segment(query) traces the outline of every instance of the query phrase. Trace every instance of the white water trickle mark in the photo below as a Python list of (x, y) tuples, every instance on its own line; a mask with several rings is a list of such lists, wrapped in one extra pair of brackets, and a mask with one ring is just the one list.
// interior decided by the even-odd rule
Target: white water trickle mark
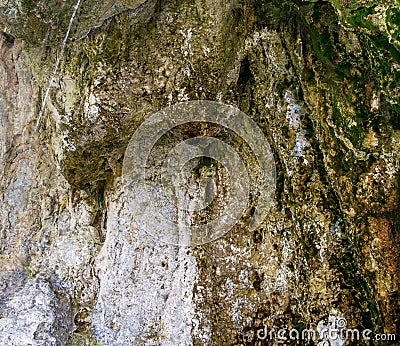
[(42, 103), (41, 108), (39, 112), (35, 131), (37, 131), (39, 125), (41, 120), (49, 93), (52, 84), (54, 80), (62, 57), (64, 52), (65, 48), (73, 22), (81, 2), (81, 0), (77, 0), (77, 3), (75, 4), (73, 12), (70, 18), (69, 24), (61, 46), (61, 50), (56, 60), (56, 62), (49, 80)]
[(301, 39), (300, 44), (300, 50), (299, 65), (300, 69), (304, 68), (303, 67), (302, 61), (303, 53), (303, 42)]
[(97, 103), (97, 100), (94, 94), (92, 93), (91, 92), (88, 99), (85, 103), (84, 106), (85, 114), (87, 115), (87, 119), (91, 122), (93, 122), (97, 119), (99, 112), (99, 108), (96, 103)]
[(203, 46), (202, 49), (204, 56), (208, 56), (208, 55), (210, 52), (211, 51), (209, 47), (207, 47)]
[(167, 97), (168, 99), (168, 106), (171, 106), (172, 104), (173, 99), (173, 95), (172, 92), (170, 92)]
[(192, 28), (189, 28), (186, 32), (180, 29), (180, 33), (183, 37), (184, 42), (183, 43), (181, 49), (181, 51), (186, 62), (187, 62), (187, 67), (186, 65), (183, 69), (183, 73), (189, 78), (191, 74), (191, 70), (195, 70), (194, 69), (191, 62), (191, 57), (193, 56), (192, 47), (192, 38), (193, 34), (192, 32)]
[(293, 149), (295, 154), (299, 157), (303, 158), (305, 164), (308, 164), (308, 160), (305, 157), (303, 152), (305, 148), (311, 147), (311, 145), (305, 136), (306, 132), (301, 126), (301, 115), (305, 114), (305, 113), (301, 106), (296, 103), (295, 100), (293, 91), (288, 90), (285, 94), (284, 98), (287, 104), (286, 119), (290, 120), (289, 121), (289, 126), (296, 132), (296, 136), (295, 145)]
[(300, 116), (305, 113), (304, 112), (300, 105), (296, 104), (295, 101), (294, 96), (292, 91), (286, 91), (284, 98), (288, 105), (287, 106), (286, 118), (289, 120), (289, 124), (292, 128), (296, 130), (300, 128), (301, 124), (301, 121)]
[[(392, 162), (388, 161), (384, 173), (387, 174), (387, 175), (389, 179), (393, 179), (396, 177), (396, 173), (398, 169), (400, 171), (400, 155), (396, 160), (398, 161), (396, 162)], [(399, 165), (398, 167), (395, 166)], [(396, 164), (397, 162), (397, 165)]]

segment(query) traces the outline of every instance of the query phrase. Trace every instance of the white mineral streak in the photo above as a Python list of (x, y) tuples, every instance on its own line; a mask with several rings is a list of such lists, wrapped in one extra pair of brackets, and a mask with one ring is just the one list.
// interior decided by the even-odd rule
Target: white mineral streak
[(61, 59), (63, 56), (64, 51), (69, 35), (74, 19), (81, 2), (81, 0), (77, 0), (77, 2), (74, 7), (73, 10), (69, 23), (67, 30), (61, 45), (61, 49), (59, 54), (58, 56), (48, 83), (42, 103), (41, 109), (40, 109), (36, 124), (36, 131), (38, 127), (44, 110), (49, 93), (51, 87), (55, 79), (56, 75)]
[(301, 128), (301, 115), (305, 113), (301, 106), (295, 103), (294, 95), (292, 91), (286, 91), (285, 96), (285, 100), (287, 104), (286, 118), (287, 118), (289, 122), (289, 126), (296, 132), (296, 139), (294, 149), (296, 155), (303, 158), (305, 164), (309, 164), (304, 154), (305, 149), (311, 146), (311, 145), (305, 136), (305, 130)]

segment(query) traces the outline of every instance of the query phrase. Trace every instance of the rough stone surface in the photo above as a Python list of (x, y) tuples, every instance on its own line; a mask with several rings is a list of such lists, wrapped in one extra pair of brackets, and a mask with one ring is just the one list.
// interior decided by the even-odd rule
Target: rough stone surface
[[(0, 167), (0, 286), (0, 345), (255, 345), (260, 327), (321, 330), (345, 317), (350, 328), (369, 329), (377, 333), (399, 333), (400, 233), (399, 192), (400, 146), (400, 6), (396, 1), (225, 1), (83, 1), (77, 12), (36, 132), (36, 122), (76, 1), (0, 1)], [(143, 231), (133, 228), (134, 209), (120, 179), (125, 148), (136, 128), (153, 113), (178, 102), (198, 99), (218, 100), (239, 108), (258, 124), (270, 144), (276, 162), (277, 180), (274, 206), (258, 230), (249, 231), (250, 209), (227, 235), (211, 243), (192, 248), (161, 244)], [(212, 127), (189, 125), (176, 131), (177, 136), (212, 134), (228, 137)], [(204, 161), (195, 179), (199, 181), (213, 169)], [(158, 144), (154, 157), (165, 155), (168, 139)], [(241, 152), (241, 141), (232, 139)]]
[[(58, 292), (62, 290), (62, 286), (54, 289), (49, 281), (37, 279), (29, 279), (22, 288), (8, 297), (11, 298), (1, 309), (2, 318), (0, 320), (0, 344), (5, 345), (64, 345), (68, 342), (66, 336), (72, 331), (72, 323), (69, 299)], [(18, 283), (14, 281), (13, 284)]]

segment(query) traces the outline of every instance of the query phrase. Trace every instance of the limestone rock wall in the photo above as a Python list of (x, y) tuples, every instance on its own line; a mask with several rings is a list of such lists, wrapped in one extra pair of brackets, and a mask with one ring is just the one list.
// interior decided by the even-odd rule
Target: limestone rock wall
[[(256, 333), (261, 328), (316, 329), (345, 317), (348, 327), (380, 333), (399, 333), (400, 217), (399, 211), (400, 89), (399, 5), (395, 2), (313, 1), (135, 1), (100, 2), (0, 1), (0, 20), (3, 30), (0, 36), (0, 286), (0, 345), (253, 345), (261, 342)], [(122, 165), (126, 146), (137, 127), (153, 113), (178, 102), (200, 99), (220, 101), (238, 107), (260, 126), (273, 151), (277, 173), (275, 204), (261, 226), (251, 232), (246, 214), (232, 230), (216, 241), (196, 247), (181, 247), (160, 243), (144, 231), (132, 228), (133, 209), (122, 183)], [(187, 126), (183, 134), (212, 133), (216, 129)], [(64, 50), (62, 45), (75, 5), (79, 5)], [(43, 104), (57, 58), (61, 60)], [(374, 344), (364, 339), (353, 344)], [(36, 126), (41, 109), (44, 113)]]

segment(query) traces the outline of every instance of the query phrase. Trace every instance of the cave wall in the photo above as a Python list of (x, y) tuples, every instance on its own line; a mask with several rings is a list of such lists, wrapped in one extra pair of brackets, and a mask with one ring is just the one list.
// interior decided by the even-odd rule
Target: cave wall
[[(0, 38), (1, 178), (0, 182), (1, 276), (0, 339), (6, 345), (91, 345), (97, 343), (108, 345), (251, 345), (257, 342), (256, 331), (264, 325), (276, 328), (317, 328), (318, 321), (344, 317), (351, 328), (370, 329), (378, 333), (399, 333), (399, 191), (400, 115), (399, 99), (400, 49), (399, 44), (400, 6), (395, 2), (377, 2), (215, 1), (126, 1), (97, 3), (89, 0), (79, 4), (64, 50), (61, 45), (76, 3), (69, 1), (0, 1), (0, 22), (4, 28)], [(136, 128), (152, 114), (174, 103), (198, 99), (220, 101), (238, 108), (252, 118), (262, 130), (271, 147), (276, 165), (276, 189), (274, 206), (260, 227), (251, 232), (246, 217), (221, 239), (199, 246), (186, 248), (160, 243), (143, 231), (132, 228), (132, 207), (122, 185), (122, 168), (125, 149)], [(60, 61), (45, 104), (42, 103), (58, 57)]]

